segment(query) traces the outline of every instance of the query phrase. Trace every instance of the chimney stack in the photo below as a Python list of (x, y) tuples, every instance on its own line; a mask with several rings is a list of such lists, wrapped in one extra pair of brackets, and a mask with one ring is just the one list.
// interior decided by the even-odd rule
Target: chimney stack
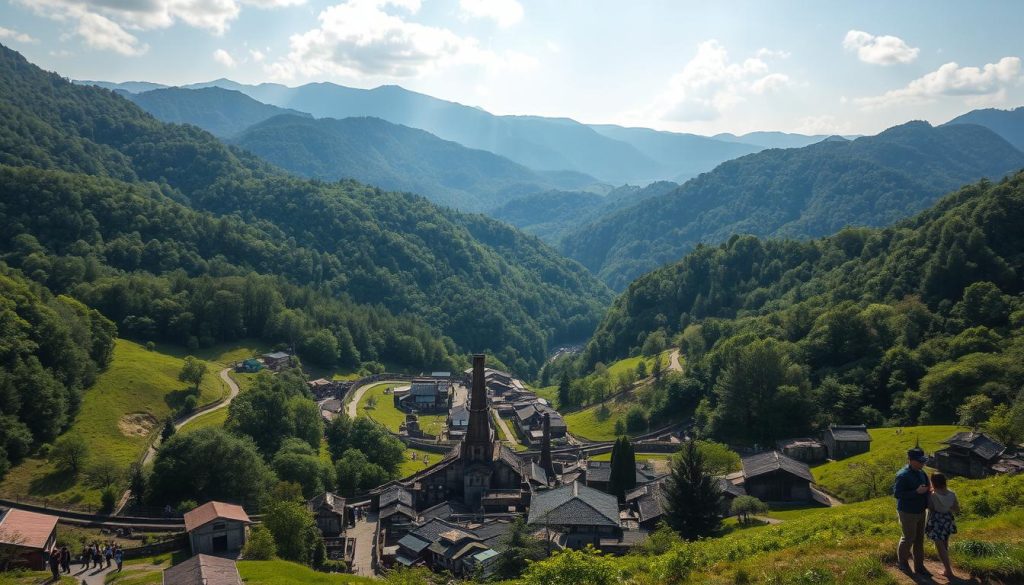
[(542, 427), (543, 431), (542, 438), (542, 446), (539, 466), (546, 472), (549, 485), (554, 481), (555, 476), (551, 454), (550, 412), (544, 412), (542, 420), (543, 420)]

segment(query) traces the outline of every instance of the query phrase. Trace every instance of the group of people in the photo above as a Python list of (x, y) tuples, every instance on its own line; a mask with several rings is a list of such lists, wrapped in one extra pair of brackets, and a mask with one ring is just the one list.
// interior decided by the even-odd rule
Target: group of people
[(958, 513), (960, 509), (956, 493), (947, 488), (947, 479), (943, 473), (933, 473), (930, 478), (923, 470), (927, 457), (922, 449), (916, 447), (907, 451), (907, 465), (898, 472), (893, 488), (893, 494), (897, 501), (897, 508), (902, 534), (897, 551), (897, 559), (900, 569), (909, 574), (911, 570), (909, 563), (912, 556), (914, 563), (914, 572), (922, 576), (931, 576), (924, 565), (924, 540), (926, 536), (933, 541), (944, 568), (943, 576), (949, 579), (955, 578), (950, 562), (948, 545), (950, 536), (957, 532), (954, 514)]
[[(79, 562), (82, 566), (83, 571), (92, 568), (109, 568), (114, 562), (118, 571), (122, 571), (123, 561), (123, 551), (118, 544), (110, 542), (103, 544), (97, 542), (88, 545), (84, 548), (79, 558)], [(61, 573), (71, 574), (71, 552), (66, 545), (59, 548), (55, 546), (49, 554), (48, 564), (54, 579), (58, 579)]]

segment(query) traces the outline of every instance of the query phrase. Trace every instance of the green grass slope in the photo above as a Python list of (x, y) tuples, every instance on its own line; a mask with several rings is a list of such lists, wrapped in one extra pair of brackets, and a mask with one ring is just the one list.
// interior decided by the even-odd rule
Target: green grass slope
[[(104, 463), (126, 468), (140, 457), (147, 447), (151, 436), (159, 432), (161, 423), (180, 406), (189, 392), (186, 384), (177, 380), (183, 358), (159, 351), (149, 351), (137, 343), (119, 338), (116, 343), (112, 361), (108, 369), (100, 374), (95, 384), (84, 393), (81, 409), (68, 432), (80, 435), (89, 446), (88, 463)], [(57, 471), (51, 463), (42, 458), (29, 458), (8, 472), (0, 486), (0, 493), (7, 497), (27, 498), (65, 506), (91, 508), (99, 506), (101, 489), (89, 485), (82, 472), (76, 477)], [(209, 404), (225, 397), (228, 390), (219, 377), (220, 362), (208, 362), (208, 372), (200, 388), (199, 405)]]

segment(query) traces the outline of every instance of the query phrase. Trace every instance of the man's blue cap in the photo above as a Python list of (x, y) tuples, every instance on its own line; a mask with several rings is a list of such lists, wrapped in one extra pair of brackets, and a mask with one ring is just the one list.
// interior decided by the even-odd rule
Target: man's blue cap
[(927, 463), (928, 458), (922, 448), (916, 447), (913, 448), (908, 450), (907, 455), (908, 459), (914, 460), (923, 463)]

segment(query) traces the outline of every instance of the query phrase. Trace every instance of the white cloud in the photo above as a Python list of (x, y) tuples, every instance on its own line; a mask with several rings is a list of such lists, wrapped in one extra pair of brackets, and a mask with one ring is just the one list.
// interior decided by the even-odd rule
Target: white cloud
[(938, 69), (910, 82), (906, 87), (889, 91), (879, 96), (858, 98), (853, 101), (867, 110), (901, 104), (916, 104), (932, 102), (941, 97), (966, 97), (968, 102), (972, 104), (992, 103), (1005, 97), (1007, 88), (1021, 83), (1024, 79), (1021, 69), (1021, 59), (1017, 57), (1004, 57), (996, 63), (986, 64), (982, 67), (962, 67), (954, 62), (944, 64)]
[(257, 63), (262, 62), (265, 58), (265, 53), (257, 49), (252, 49), (248, 51), (252, 61)]
[(765, 95), (790, 85), (790, 78), (784, 74), (771, 72), (765, 58), (782, 57), (782, 53), (761, 49), (756, 56), (740, 61), (731, 61), (726, 48), (713, 38), (698, 45), (697, 54), (669, 82), (669, 88), (656, 98), (645, 114), (641, 114), (641, 118), (655, 118), (673, 121), (695, 121), (716, 119), (751, 95)]
[(148, 46), (140, 42), (138, 38), (124, 30), (120, 25), (101, 15), (93, 13), (85, 12), (78, 16), (78, 24), (76, 32), (85, 42), (89, 46), (96, 49), (113, 51), (128, 56), (135, 56), (143, 54), (148, 51)]
[(860, 60), (867, 63), (882, 65), (907, 64), (916, 60), (920, 52), (919, 48), (911, 47), (903, 40), (898, 37), (887, 35), (876, 36), (863, 31), (849, 30), (843, 41), (843, 46), (847, 51), (856, 52)]
[(228, 68), (233, 68), (238, 64), (234, 57), (224, 49), (218, 49), (213, 53), (213, 57), (216, 62)]
[(324, 9), (318, 16), (319, 27), (290, 37), (290, 50), (286, 57), (264, 67), (273, 78), (290, 79), (296, 76), (340, 75), (359, 78), (376, 76), (391, 77), (419, 77), (439, 69), (455, 65), (484, 65), (506, 69), (520, 70), (531, 67), (537, 62), (531, 57), (520, 53), (508, 52), (500, 54), (482, 48), (475, 38), (461, 36), (448, 29), (421, 24), (407, 19), (419, 10), (419, 0), (350, 0)]
[(39, 41), (27, 34), (11, 29), (0, 27), (0, 39), (10, 40), (25, 43), (35, 43)]
[(463, 19), (474, 18), (491, 19), (503, 28), (511, 26), (519, 22), (523, 16), (523, 6), (516, 0), (459, 0), (460, 15)]
[(144, 46), (135, 35), (129, 32), (168, 28), (179, 22), (219, 35), (224, 33), (240, 13), (243, 5), (249, 5), (261, 8), (271, 8), (301, 4), (306, 0), (12, 0), (30, 8), (37, 14), (56, 21), (73, 23), (76, 32), (90, 47), (118, 52), (127, 55), (137, 55), (144, 51)]
[(852, 133), (852, 124), (848, 121), (841, 121), (834, 116), (830, 115), (821, 115), (817, 116), (809, 116), (801, 118), (793, 131), (804, 134), (817, 135), (843, 135)]

